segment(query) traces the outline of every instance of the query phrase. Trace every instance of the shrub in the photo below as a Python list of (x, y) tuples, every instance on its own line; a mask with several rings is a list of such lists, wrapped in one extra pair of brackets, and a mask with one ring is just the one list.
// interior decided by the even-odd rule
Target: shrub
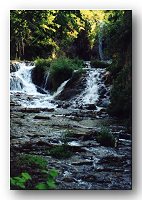
[(113, 87), (112, 88), (110, 97), (111, 103), (108, 109), (108, 111), (110, 115), (114, 115), (120, 117), (130, 117), (132, 112), (132, 90), (131, 75), (131, 71), (130, 73), (131, 68), (132, 67), (128, 66), (126, 67), (120, 71), (117, 77), (113, 83)]
[(52, 169), (48, 171), (43, 171), (43, 174), (44, 172), (47, 176), (47, 180), (48, 181), (39, 183), (36, 185), (36, 189), (41, 190), (56, 189), (55, 179), (58, 175), (58, 171), (56, 169)]
[(52, 61), (51, 63), (50, 74), (52, 81), (53, 90), (56, 90), (60, 85), (60, 84), (71, 77), (74, 70), (76, 70), (81, 69), (83, 65), (83, 61), (82, 61), (78, 59), (71, 59), (64, 57), (62, 57)]
[(11, 177), (10, 180), (10, 184), (12, 188), (13, 186), (13, 189), (25, 189), (25, 185), (27, 182), (28, 181), (32, 179), (30, 175), (28, 174), (30, 173), (24, 172), (22, 173), (20, 174), (22, 175), (15, 177)]
[(63, 146), (58, 146), (54, 147), (50, 150), (49, 151), (49, 155), (50, 155), (55, 158), (59, 159), (63, 159), (70, 158), (72, 156), (72, 152), (70, 150), (69, 146), (66, 144), (61, 145)]
[(98, 143), (99, 141), (100, 145), (108, 147), (111, 146), (109, 147), (114, 147), (115, 145), (115, 140), (114, 136), (110, 133), (108, 129), (104, 128), (103, 128), (100, 133), (97, 134), (96, 139)]
[(17, 164), (20, 165), (25, 165), (32, 168), (45, 169), (47, 166), (47, 162), (43, 157), (35, 155), (25, 154), (24, 154), (20, 155), (20, 156)]
[[(58, 177), (58, 171), (55, 169), (54, 168), (48, 169), (47, 164), (47, 162), (43, 157), (35, 155), (22, 154), (22, 155), (16, 157), (14, 164), (15, 171), (10, 171), (12, 176), (10, 180), (11, 189), (54, 189), (56, 188), (55, 179), (57, 175)], [(41, 181), (43, 182), (39, 182), (39, 180)]]

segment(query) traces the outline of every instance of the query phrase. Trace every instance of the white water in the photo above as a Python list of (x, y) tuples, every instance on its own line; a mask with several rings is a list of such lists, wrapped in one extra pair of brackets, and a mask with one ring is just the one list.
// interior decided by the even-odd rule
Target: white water
[[(10, 91), (12, 95), (14, 93), (20, 95), (19, 100), (17, 100), (18, 103), (24, 107), (35, 108), (55, 108), (57, 105), (54, 103), (52, 103), (54, 99), (64, 88), (68, 80), (62, 83), (55, 93), (52, 96), (47, 90), (47, 94), (42, 94), (38, 92), (37, 91), (36, 87), (32, 82), (31, 75), (32, 69), (36, 66), (26, 66), (26, 64), (24, 63), (19, 63), (19, 69), (15, 72), (10, 73)], [(45, 79), (44, 85), (44, 89), (45, 87), (47, 82), (48, 74)]]
[[(15, 93), (19, 95), (17, 99), (18, 103), (21, 105), (25, 107), (38, 108), (54, 108), (58, 107), (54, 99), (57, 96), (63, 91), (65, 86), (69, 80), (69, 79), (63, 82), (59, 87), (56, 92), (52, 95), (47, 91), (47, 94), (42, 94), (38, 92), (37, 91), (36, 86), (32, 83), (31, 74), (32, 69), (36, 66), (26, 66), (25, 63), (19, 63), (19, 67), (18, 71), (10, 73), (10, 87), (11, 93)], [(99, 88), (101, 87), (105, 87), (105, 86), (102, 81), (102, 76), (105, 72), (105, 69), (95, 68), (92, 69), (88, 60), (87, 64), (87, 68), (84, 68), (87, 70), (86, 77), (86, 87), (85, 87), (83, 92), (77, 96), (76, 96), (71, 100), (71, 104), (73, 107), (77, 107), (82, 105), (95, 104), (95, 106), (99, 98)], [(43, 84), (44, 88), (45, 88), (47, 81), (47, 75), (44, 81), (46, 82)]]
[[(75, 107), (83, 105), (93, 104), (97, 105), (96, 104), (98, 100), (100, 95), (99, 94), (99, 88), (104, 87), (105, 87), (105, 86), (102, 80), (102, 76), (105, 72), (105, 69), (96, 68), (90, 69), (90, 67), (87, 71), (86, 82), (86, 87), (82, 93), (72, 100), (73, 107)], [(100, 109), (97, 106), (98, 110)]]
[(19, 63), (19, 67), (18, 71), (14, 72), (13, 71), (10, 75), (10, 90), (14, 92), (20, 92), (28, 94), (37, 94), (37, 90), (35, 86), (32, 82), (31, 77), (31, 72), (34, 67), (35, 66), (26, 66), (25, 63)]

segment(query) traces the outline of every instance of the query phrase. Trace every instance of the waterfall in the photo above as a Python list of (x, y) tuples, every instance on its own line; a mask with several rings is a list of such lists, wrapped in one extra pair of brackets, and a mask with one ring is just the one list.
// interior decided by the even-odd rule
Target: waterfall
[(103, 49), (103, 30), (104, 24), (102, 21), (100, 24), (100, 30), (98, 31), (100, 31), (98, 36), (99, 42), (99, 55), (101, 60), (104, 60)]
[(49, 73), (47, 73), (44, 78), (43, 89), (47, 90), (46, 89), (47, 83), (49, 77)]
[(110, 89), (106, 87), (103, 81), (103, 75), (104, 75), (106, 71), (103, 67), (103, 69), (99, 68), (92, 68), (90, 69), (85, 69), (87, 70), (86, 77), (86, 86), (81, 94), (80, 94), (71, 100), (72, 104), (72, 106), (76, 108), (81, 106), (85, 106), (94, 105), (98, 110), (102, 107), (107, 107), (107, 106), (109, 103), (109, 97), (107, 94), (109, 90)]
[(69, 79), (65, 81), (58, 87), (57, 91), (53, 94), (53, 97), (55, 97), (59, 95), (63, 90), (65, 86), (69, 80)]
[[(24, 63), (20, 63), (18, 68), (16, 72), (11, 72), (10, 75), (10, 88), (11, 94), (17, 93), (18, 92), (17, 98), (19, 98), (18, 100), (19, 104), (25, 107), (40, 108), (56, 108), (57, 106), (57, 102), (55, 97), (57, 97), (64, 89), (66, 85), (70, 79), (67, 80), (62, 83), (54, 94), (52, 96), (47, 90), (47, 93), (41, 93), (37, 92), (43, 90), (42, 88), (39, 90), (37, 86), (35, 86), (32, 82), (31, 76), (31, 72), (32, 70), (35, 66), (28, 65), (28, 66)], [(94, 105), (98, 107), (105, 104), (108, 105), (109, 101), (109, 99), (107, 95), (106, 94), (108, 91), (103, 81), (103, 74), (105, 73), (105, 69), (95, 68), (91, 68), (90, 62), (88, 61), (87, 60), (85, 69), (86, 71), (85, 83), (85, 87), (82, 92), (78, 95), (73, 97), (70, 102), (72, 107), (78, 108), (83, 105), (84, 106), (93, 104)], [(48, 73), (45, 78), (43, 88), (47, 84), (48, 78)], [(16, 95), (12, 95), (15, 97), (16, 99)], [(103, 101), (100, 101), (100, 97), (101, 99)], [(99, 106), (98, 104), (99, 101)]]
[(32, 83), (31, 77), (31, 73), (32, 69), (36, 66), (32, 66), (30, 65), (28, 66), (27, 67), (25, 63), (19, 63), (19, 69), (15, 72), (10, 73), (10, 90), (14, 92), (22, 92), (28, 94), (36, 94), (37, 92), (36, 86)]

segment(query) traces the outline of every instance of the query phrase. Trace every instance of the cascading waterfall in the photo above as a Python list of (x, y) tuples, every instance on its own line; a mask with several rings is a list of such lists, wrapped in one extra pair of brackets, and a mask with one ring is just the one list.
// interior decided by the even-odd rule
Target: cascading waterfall
[[(72, 102), (73, 107), (79, 107), (83, 105), (88, 105), (92, 104), (97, 105), (100, 97), (100, 92), (101, 90), (105, 90), (107, 92), (108, 90), (102, 80), (102, 78), (105, 72), (105, 69), (97, 68), (89, 68), (87, 69), (86, 78), (86, 86), (83, 92), (76, 97), (71, 100)], [(103, 101), (109, 103), (109, 96), (104, 95)], [(100, 107), (104, 107), (102, 106), (96, 106), (96, 107), (99, 111)]]
[[(11, 72), (10, 75), (10, 91), (12, 95), (12, 93), (16, 93), (20, 94), (19, 100), (17, 102), (21, 105), (25, 107), (29, 107), (33, 108), (37, 107), (42, 108), (55, 108), (57, 105), (54, 103), (52, 103), (54, 99), (64, 88), (64, 87), (68, 81), (68, 80), (62, 83), (54, 94), (52, 96), (47, 90), (47, 94), (42, 94), (38, 92), (36, 87), (32, 82), (31, 75), (32, 69), (36, 66), (32, 65), (28, 65), (27, 67), (26, 63), (22, 62), (24, 63), (18, 63), (19, 67), (16, 72)], [(44, 90), (48, 79), (48, 74), (47, 73), (44, 83), (43, 88)]]
[(10, 75), (10, 90), (14, 92), (20, 92), (28, 94), (37, 94), (37, 90), (35, 85), (32, 83), (31, 76), (31, 72), (34, 67), (35, 66), (26, 66), (26, 64), (24, 63), (19, 63), (19, 68), (16, 72), (12, 72)]
[[(25, 63), (19, 63), (19, 67), (16, 72), (12, 72), (10, 75), (10, 87), (11, 93), (17, 93), (17, 91), (20, 95), (19, 100), (19, 104), (25, 107), (29, 107), (36, 108), (36, 107), (41, 108), (56, 108), (57, 106), (55, 98), (57, 96), (63, 91), (65, 86), (69, 80), (69, 79), (63, 82), (59, 87), (56, 92), (52, 93), (54, 94), (52, 96), (47, 90), (47, 94), (42, 94), (38, 92), (36, 87), (32, 82), (31, 76), (31, 72), (32, 70), (35, 66), (31, 65), (27, 66), (26, 65)], [(100, 97), (100, 93), (99, 92), (102, 87), (106, 90), (105, 86), (102, 80), (102, 76), (105, 72), (105, 69), (95, 68), (91, 68), (90, 62), (88, 60), (86, 64), (88, 68), (85, 68), (86, 72), (86, 86), (81, 94), (72, 98), (71, 103), (72, 107), (77, 108), (78, 108), (83, 105), (87, 105), (92, 104), (97, 105), (97, 103)], [(47, 82), (48, 78), (48, 74), (46, 75), (44, 86), (43, 84), (43, 89), (45, 89), (45, 85)], [(110, 102), (109, 101), (108, 96), (104, 97), (104, 101)], [(97, 108), (99, 108), (98, 105)]]

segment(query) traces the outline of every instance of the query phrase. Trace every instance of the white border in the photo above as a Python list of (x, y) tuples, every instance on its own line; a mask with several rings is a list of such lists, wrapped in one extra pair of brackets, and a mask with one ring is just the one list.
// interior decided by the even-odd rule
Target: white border
[[(142, 11), (141, 0), (97, 0), (99, 1), (91, 0), (51, 0), (2, 0), (0, 8), (0, 72), (1, 76), (0, 81), (0, 145), (0, 199), (9, 200), (22, 200), (29, 199), (33, 200), (52, 199), (83, 199), (97, 199), (112, 200), (123, 199), (127, 200), (136, 199), (141, 199), (142, 195), (142, 146), (141, 142), (142, 140), (142, 115), (140, 111), (142, 111), (142, 95), (141, 91), (142, 83), (142, 69), (141, 56), (142, 52), (141, 48), (142, 44)], [(131, 191), (56, 191), (52, 192), (46, 191), (10, 191), (9, 188), (9, 99), (8, 95), (9, 82), (8, 78), (9, 70), (9, 10), (13, 9), (109, 9), (128, 9), (133, 10), (133, 190)]]

